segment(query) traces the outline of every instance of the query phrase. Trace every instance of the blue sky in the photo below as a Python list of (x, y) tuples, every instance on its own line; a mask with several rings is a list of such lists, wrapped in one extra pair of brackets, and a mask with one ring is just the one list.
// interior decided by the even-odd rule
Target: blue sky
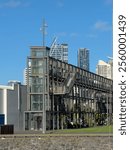
[(26, 66), (26, 60), (30, 53), (30, 46), (42, 46), (42, 34), (40, 28), (42, 25), (43, 18), (45, 18), (47, 25), (46, 45), (50, 46), (55, 36), (58, 36), (57, 43), (68, 43), (69, 47), (69, 63), (77, 66), (77, 53), (78, 49), (84, 47), (90, 49), (90, 71), (95, 72), (96, 65), (99, 59), (106, 61), (108, 60), (107, 56), (112, 56), (112, 0), (0, 0), (0, 71), (0, 84), (7, 84), (8, 80), (19, 80), (23, 83), (23, 70)]

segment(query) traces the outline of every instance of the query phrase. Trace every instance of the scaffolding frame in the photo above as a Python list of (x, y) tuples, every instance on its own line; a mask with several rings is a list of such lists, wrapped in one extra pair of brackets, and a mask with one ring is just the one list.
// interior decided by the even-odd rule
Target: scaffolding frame
[[(28, 83), (28, 109), (25, 113), (25, 119), (27, 114), (33, 113), (34, 115), (38, 111), (42, 112), (42, 132), (44, 133), (48, 130), (63, 129), (72, 128), (91, 127), (97, 125), (102, 125), (106, 124), (107, 125), (112, 124), (113, 104), (113, 81), (98, 75), (75, 66), (50, 57), (49, 56), (49, 48), (45, 47), (32, 47), (32, 51), (38, 52), (38, 50), (44, 53), (40, 56), (34, 56), (28, 57), (28, 61), (31, 61), (31, 74), (28, 74), (28, 81), (31, 81), (31, 86), (29, 82)], [(29, 127), (31, 123), (31, 119), (29, 118), (27, 123), (27, 118), (24, 126), (29, 126), (25, 129), (31, 129)], [(33, 108), (33, 105), (36, 106), (36, 109)]]

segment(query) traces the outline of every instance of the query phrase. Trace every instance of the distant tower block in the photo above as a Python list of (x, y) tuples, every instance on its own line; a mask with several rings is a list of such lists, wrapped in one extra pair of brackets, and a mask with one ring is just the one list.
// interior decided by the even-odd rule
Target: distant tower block
[(62, 61), (68, 63), (68, 44), (57, 44), (57, 37), (55, 37), (50, 49), (50, 54), (49, 55), (54, 58)]
[[(28, 69), (27, 66), (24, 70), (23, 75), (23, 84), (26, 85), (27, 85), (27, 78), (28, 80), (27, 75), (29, 74), (30, 76), (31, 72), (31, 62), (28, 62)], [(29, 80), (29, 82), (30, 82), (30, 81)]]
[(80, 48), (78, 51), (78, 67), (79, 67), (88, 71), (89, 71), (89, 50), (86, 48)]
[(113, 79), (113, 61), (114, 60), (110, 59), (109, 62), (106, 62), (102, 60), (99, 60), (96, 68), (96, 73), (101, 76), (111, 79)]

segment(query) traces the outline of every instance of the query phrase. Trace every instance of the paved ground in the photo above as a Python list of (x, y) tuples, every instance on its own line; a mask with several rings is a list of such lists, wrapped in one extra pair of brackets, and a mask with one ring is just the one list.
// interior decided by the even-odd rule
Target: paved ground
[(112, 143), (113, 138), (114, 137), (102, 134), (98, 135), (92, 134), (94, 135), (78, 134), (55, 134), (15, 134), (13, 135), (1, 135), (0, 138), (0, 150), (112, 150), (112, 146), (113, 142)]

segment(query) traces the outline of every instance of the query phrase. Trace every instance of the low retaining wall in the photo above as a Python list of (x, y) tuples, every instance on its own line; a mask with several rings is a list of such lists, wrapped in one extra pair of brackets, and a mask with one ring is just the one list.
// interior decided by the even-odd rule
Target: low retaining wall
[(16, 135), (18, 136), (0, 136), (0, 150), (112, 150), (113, 138), (112, 136), (98, 135), (56, 135), (34, 136), (24, 135), (20, 136)]

